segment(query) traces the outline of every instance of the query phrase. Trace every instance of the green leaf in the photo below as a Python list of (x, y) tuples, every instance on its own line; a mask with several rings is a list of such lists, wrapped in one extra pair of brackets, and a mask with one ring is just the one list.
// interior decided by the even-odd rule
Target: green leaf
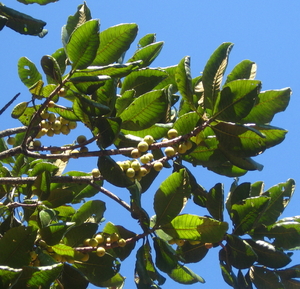
[(61, 273), (63, 268), (63, 264), (56, 264), (49, 266), (37, 267), (29, 266), (23, 267), (22, 272), (19, 277), (17, 281), (12, 285), (16, 288), (49, 288), (49, 287), (60, 274)]
[(58, 171), (58, 167), (55, 165), (49, 162), (40, 162), (35, 165), (29, 174), (29, 176), (37, 176), (43, 172), (47, 171), (48, 172), (52, 174), (54, 174)]
[(42, 57), (41, 61), (41, 65), (44, 72), (44, 73), (52, 79), (55, 81), (53, 82), (60, 84), (62, 81), (62, 74), (60, 70), (60, 68), (55, 58), (49, 55), (46, 55)]
[[(80, 190), (79, 191), (74, 198), (73, 197), (72, 203), (75, 204), (80, 202), (86, 198), (90, 198), (94, 196), (99, 192), (96, 188), (91, 185), (86, 185)], [(100, 186), (102, 186), (103, 185), (103, 181), (102, 180), (100, 181), (95, 181), (95, 185), (96, 184)]]
[(29, 60), (29, 59), (25, 57), (21, 57), (18, 62), (18, 73), (21, 80), (28, 88), (32, 87), (34, 84), (41, 80), (42, 80), (42, 76), (38, 71), (34, 63)]
[(204, 69), (202, 79), (204, 91), (204, 103), (205, 107), (208, 111), (211, 114), (215, 106), (218, 94), (219, 93), (223, 77), (228, 62), (229, 54), (233, 46), (233, 43), (224, 43), (218, 47), (211, 56), (208, 61)]
[(179, 172), (175, 172), (162, 182), (159, 188), (156, 192), (154, 198), (154, 210), (156, 214), (156, 226), (163, 225), (170, 222), (180, 213), (184, 206), (191, 192), (188, 176), (185, 169), (181, 169)]
[(18, 119), (25, 111), (28, 105), (28, 102), (22, 102), (18, 104), (17, 104), (13, 109), (11, 113), (11, 117), (15, 119)]
[(164, 71), (160, 69), (146, 68), (137, 71), (133, 71), (132, 73), (125, 77), (124, 81), (123, 81), (121, 90), (120, 94), (122, 95), (125, 91), (134, 89), (136, 93), (136, 97), (146, 93), (148, 93), (161, 82), (165, 79), (167, 78), (168, 74)]
[(281, 282), (279, 277), (275, 272), (263, 267), (253, 266), (250, 268), (249, 275), (250, 279), (257, 288), (258, 289), (272, 289), (276, 288), (281, 289), (285, 289), (284, 285)]
[(216, 101), (213, 113), (216, 118), (221, 120), (233, 122), (238, 122), (249, 114), (253, 107), (257, 99), (261, 86), (261, 82), (253, 80), (239, 80), (233, 81), (224, 86), (221, 91)]
[(251, 193), (251, 183), (249, 182), (245, 182), (238, 185), (236, 181), (234, 181), (230, 189), (230, 191), (227, 197), (226, 202), (226, 208), (228, 212), (229, 215), (232, 208), (232, 205), (240, 203), (242, 203), (243, 200), (249, 198)]
[(0, 272), (1, 284), (2, 288), (9, 288), (10, 284), (11, 284), (16, 281), (21, 274), (22, 273), (22, 269), (14, 269), (10, 267), (6, 266), (0, 266)]
[(124, 172), (116, 162), (109, 156), (100, 156), (98, 159), (98, 167), (101, 174), (104, 178), (105, 180), (114, 185), (118, 187), (127, 187), (133, 184), (133, 182), (128, 178)]
[(55, 223), (57, 224), (52, 224), (48, 226), (41, 228), (39, 232), (41, 236), (41, 237), (47, 244), (47, 245), (51, 246), (59, 243), (63, 236), (70, 227), (71, 225), (72, 227), (72, 223), (67, 224), (65, 223)]
[(122, 122), (120, 118), (98, 117), (93, 124), (94, 128), (92, 133), (96, 136), (98, 135), (97, 143), (100, 148), (106, 148), (110, 146), (114, 142), (120, 131), (121, 123)]
[(137, 35), (138, 27), (135, 23), (128, 23), (130, 24), (124, 23), (126, 24), (120, 24), (109, 28), (105, 30), (100, 33), (100, 45), (97, 52), (97, 55), (92, 64), (93, 65), (107, 65), (117, 61), (121, 57), (123, 53), (127, 51)]
[(238, 125), (233, 123), (219, 122), (211, 127), (213, 129), (219, 142), (219, 148), (223, 150), (231, 153), (237, 157), (249, 157), (257, 155), (261, 153), (266, 149), (277, 145), (283, 141), (287, 132), (286, 130), (285, 130), (267, 125), (256, 125), (252, 124), (244, 125)]
[(95, 253), (91, 253), (88, 262), (76, 262), (74, 265), (75, 269), (76, 268), (85, 275), (85, 276), (92, 284), (97, 286), (101, 286), (102, 282), (104, 282), (110, 279), (118, 273), (120, 265), (118, 263), (113, 257), (108, 254), (106, 254), (102, 257), (98, 257)]
[(175, 78), (178, 89), (184, 101), (188, 103), (190, 107), (190, 109), (194, 110), (196, 109), (193, 102), (193, 93), (192, 80), (190, 68), (190, 58), (191, 57), (187, 56), (182, 59), (178, 65), (177, 70), (176, 68)]
[(235, 226), (234, 233), (238, 235), (242, 235), (250, 231), (256, 227), (261, 224), (259, 221), (262, 215), (265, 214), (265, 211), (269, 204), (270, 198), (263, 196), (259, 197), (247, 198), (236, 204), (233, 204), (230, 211), (230, 216)]
[(82, 223), (82, 224), (78, 226), (74, 226), (69, 229), (64, 236), (63, 241), (64, 244), (71, 247), (76, 247), (82, 245), (85, 239), (90, 238), (95, 234), (98, 228), (98, 224), (94, 223)]
[(147, 34), (140, 39), (138, 43), (138, 46), (141, 47), (141, 48), (151, 44), (155, 42), (156, 40), (156, 34), (154, 33), (149, 33), (151, 34)]
[(18, 0), (18, 2), (28, 5), (29, 4), (37, 3), (41, 5), (45, 5), (51, 3), (59, 1), (57, 0)]
[(20, 12), (16, 10), (9, 8), (5, 6), (1, 3), (0, 8), (0, 15), (6, 17), (7, 19), (6, 26), (21, 34), (30, 35), (37, 35), (41, 37), (45, 36), (47, 34), (47, 30), (43, 29), (46, 24), (46, 22), (34, 18), (26, 14)]
[(161, 42), (152, 43), (148, 45), (144, 46), (136, 51), (134, 54), (127, 62), (133, 62), (138, 60), (142, 60), (142, 64), (141, 67), (148, 67), (156, 58), (159, 54), (162, 49), (164, 42), (161, 41)]
[(292, 261), (290, 257), (286, 254), (280, 250), (276, 249), (276, 247), (269, 243), (261, 240), (255, 241), (251, 239), (246, 239), (245, 241), (250, 245), (256, 254), (257, 256), (257, 262), (261, 264), (262, 265), (272, 268), (281, 268), (286, 266)]
[(255, 105), (251, 111), (242, 121), (244, 123), (255, 123), (259, 124), (270, 123), (276, 113), (280, 112), (285, 110), (289, 103), (291, 94), (292, 92), (290, 88), (285, 88), (278, 90), (270, 90), (262, 92), (258, 95), (257, 101)]
[(185, 242), (184, 242), (183, 246), (178, 246), (177, 249), (176, 253), (184, 260), (184, 263), (197, 263), (201, 261), (206, 255), (208, 253), (209, 249), (206, 248), (205, 243), (201, 243), (197, 241), (194, 242), (198, 244), (195, 244), (192, 242), (187, 241)]
[(216, 219), (220, 221), (223, 221), (224, 200), (224, 189), (223, 184), (219, 183), (218, 183), (211, 189), (210, 190), (206, 196), (207, 200), (206, 201), (206, 206), (209, 212), (212, 216), (215, 220)]
[(95, 223), (99, 223), (103, 217), (103, 214), (106, 209), (105, 203), (99, 200), (90, 200), (83, 204), (76, 212), (73, 216), (72, 218), (72, 222), (75, 222), (77, 226), (85, 222), (86, 222), (87, 219), (92, 217), (93, 218)]
[(228, 224), (225, 222), (221, 222), (210, 218), (187, 214), (183, 214), (178, 216), (173, 219), (171, 223), (161, 226), (161, 229), (166, 233), (175, 239), (179, 239), (200, 241), (203, 243), (216, 243), (222, 240), (225, 234), (228, 229)]
[(47, 200), (43, 201), (44, 204), (48, 206), (46, 207), (54, 208), (58, 207), (67, 203), (71, 203), (73, 201), (74, 195), (73, 191), (65, 188), (65, 189), (58, 188), (56, 189), (51, 190)]
[(257, 67), (256, 63), (249, 60), (243, 60), (233, 68), (233, 69), (228, 75), (226, 80), (225, 85), (230, 82), (236, 80), (243, 79), (247, 79), (251, 80), (255, 79)]
[[(227, 241), (225, 248), (220, 251), (220, 258), (222, 259), (223, 254), (225, 255), (227, 260), (229, 264), (238, 269), (244, 269), (248, 268), (253, 265), (253, 263), (257, 261), (257, 256), (255, 252), (249, 244), (244, 240), (235, 235), (227, 235), (226, 239)], [(224, 250), (226, 250), (226, 254), (225, 252)]]
[[(201, 119), (199, 115), (195, 112), (189, 112), (177, 118), (174, 124), (174, 130), (175, 128), (178, 132), (178, 135), (184, 135), (189, 133), (194, 130), (197, 126), (201, 124)], [(193, 141), (196, 139), (192, 138), (190, 139)]]
[(126, 278), (124, 277), (119, 273), (113, 276), (113, 277), (106, 281), (100, 283), (99, 287), (108, 287), (112, 289), (122, 289), (124, 285), (125, 281)]
[(193, 272), (188, 268), (186, 266), (178, 265), (176, 269), (173, 269), (171, 273), (168, 274), (170, 278), (177, 282), (181, 284), (194, 284), (198, 282), (203, 283), (205, 283), (205, 280), (201, 277)]
[(10, 267), (15, 268), (20, 268), (29, 264), (30, 259), (29, 252), (33, 247), (36, 236), (36, 231), (33, 231), (32, 227), (28, 227), (18, 226), (20, 227), (15, 227), (8, 230), (0, 240), (0, 263), (5, 264)]
[(176, 253), (170, 245), (165, 241), (164, 240), (157, 237), (153, 238), (155, 253), (156, 251), (156, 256), (155, 263), (158, 269), (166, 273), (171, 273), (173, 269), (177, 268), (178, 262), (176, 254)]
[(122, 128), (129, 130), (138, 130), (145, 129), (150, 127), (161, 120), (166, 114), (167, 109), (168, 105), (166, 94), (164, 90), (158, 90), (152, 91), (142, 95), (134, 100), (119, 116), (122, 120)]
[(52, 55), (52, 56), (56, 61), (60, 70), (61, 74), (63, 74), (65, 72), (67, 60), (67, 56), (64, 48), (58, 48)]
[(287, 182), (278, 184), (272, 187), (262, 194), (262, 196), (266, 196), (270, 198), (270, 201), (268, 206), (266, 209), (264, 214), (259, 221), (261, 223), (265, 225), (270, 225), (276, 222), (278, 218), (282, 213), (290, 201), (295, 189), (295, 181), (292, 179), (288, 179)]
[(96, 53), (99, 46), (99, 20), (90, 20), (77, 27), (71, 35), (66, 47), (66, 51), (68, 57), (72, 63), (73, 70), (78, 69), (83, 69), (90, 65), (96, 57)]
[(59, 280), (63, 287), (64, 286), (63, 288), (72, 288), (85, 289), (87, 288), (89, 283), (88, 281), (81, 272), (74, 267), (66, 263), (64, 263), (63, 266), (63, 270), (59, 279)]
[(94, 93), (97, 90), (104, 85), (106, 81), (110, 79), (110, 77), (105, 75), (95, 76), (84, 76), (86, 75), (82, 76), (74, 77), (70, 78), (70, 82), (74, 85), (79, 92), (90, 95)]
[(233, 271), (232, 272), (232, 267), (227, 265), (221, 259), (220, 261), (220, 265), (222, 276), (224, 280), (229, 286), (234, 287), (234, 285), (236, 282), (236, 277)]

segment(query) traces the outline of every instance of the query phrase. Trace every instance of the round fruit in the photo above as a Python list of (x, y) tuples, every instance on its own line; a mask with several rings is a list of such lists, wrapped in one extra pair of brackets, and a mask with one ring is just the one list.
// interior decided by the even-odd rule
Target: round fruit
[(41, 142), (38, 140), (34, 140), (33, 142), (33, 146), (36, 147), (41, 147)]
[(89, 254), (88, 253), (84, 253), (80, 260), (84, 262), (88, 261), (89, 259)]
[(132, 158), (136, 158), (135, 159), (140, 157), (141, 156), (141, 152), (137, 149), (133, 149), (131, 152), (131, 154)]
[(158, 161), (154, 163), (153, 166), (154, 170), (157, 171), (161, 171), (163, 168), (163, 164), (160, 162)]
[(149, 148), (149, 146), (147, 142), (146, 141), (142, 141), (140, 142), (139, 142), (137, 147), (140, 152), (146, 152)]
[(78, 144), (82, 144), (86, 142), (87, 139), (86, 138), (84, 135), (81, 135), (77, 137), (77, 142)]
[(55, 102), (53, 101), (49, 101), (48, 106), (49, 108), (53, 108), (55, 106)]
[(85, 153), (89, 151), (88, 147), (84, 147), (86, 146), (80, 148), (80, 153)]
[(31, 261), (37, 260), (36, 259), (38, 256), (38, 254), (34, 251), (30, 251), (30, 255)]
[(48, 118), (49, 117), (49, 113), (46, 111), (42, 111), (40, 115), (43, 120), (44, 118), (44, 120)]
[(106, 244), (111, 244), (112, 243), (112, 239), (109, 237), (107, 237), (106, 240)]
[(97, 256), (102, 257), (104, 256), (106, 252), (105, 248), (101, 247), (98, 247), (96, 251)]
[(206, 250), (207, 249), (211, 249), (213, 246), (213, 244), (211, 243), (205, 243)]
[(150, 135), (146, 135), (143, 139), (144, 141), (148, 143), (148, 145), (150, 145), (154, 143), (154, 138)]
[(114, 232), (115, 233), (112, 233), (110, 237), (111, 239), (111, 241), (112, 243), (118, 241), (120, 238), (118, 234)]
[(167, 157), (173, 157), (175, 154), (176, 153), (174, 148), (170, 146), (168, 147), (166, 147), (164, 151), (164, 152)]
[(89, 246), (89, 244), (90, 238), (88, 238), (84, 240), (83, 243), (84, 246)]
[(149, 156), (146, 154), (147, 155), (143, 155), (140, 157), (140, 161), (144, 164), (148, 163), (150, 160)]
[(200, 244), (200, 241), (195, 241), (191, 240), (188, 242), (192, 245), (196, 245)]
[(140, 163), (136, 160), (131, 163), (131, 168), (135, 169), (133, 170), (135, 171), (139, 171), (141, 167)]
[(178, 136), (178, 131), (175, 129), (170, 129), (167, 134), (168, 138), (171, 139), (172, 139)]
[(152, 153), (147, 153), (146, 155), (149, 159), (149, 161), (151, 161), (155, 158), (154, 157)]
[(58, 95), (62, 97), (66, 96), (66, 89), (63, 87), (58, 91)]
[(55, 261), (57, 262), (61, 262), (62, 260), (62, 256), (56, 253), (55, 252), (52, 256)]
[(60, 130), (62, 126), (61, 122), (59, 120), (55, 120), (53, 124), (52, 123), (52, 128), (55, 130)]
[(16, 142), (16, 141), (15, 137), (10, 137), (7, 139), (7, 143), (10, 145), (14, 145)]
[(193, 144), (190, 140), (187, 140), (185, 143), (188, 151), (189, 150), (192, 148)]
[(185, 241), (183, 240), (176, 240), (175, 243), (180, 247), (184, 245)]
[(123, 161), (125, 162), (121, 162), (121, 166), (124, 171), (125, 171), (129, 168), (130, 168), (131, 165), (129, 161)]
[(54, 113), (50, 113), (48, 117), (48, 121), (50, 122), (54, 122), (56, 119), (56, 117)]
[(98, 242), (98, 244), (100, 244), (104, 242), (104, 236), (103, 238), (102, 234), (97, 234), (95, 237), (95, 238)]
[(94, 247), (98, 246), (98, 242), (96, 238), (91, 238), (89, 241), (89, 246)]
[(95, 178), (98, 178), (100, 176), (100, 172), (99, 169), (95, 168), (94, 168), (91, 173), (93, 174), (91, 175)]
[(69, 129), (68, 125), (64, 124), (66, 125), (62, 125), (60, 130), (62, 134), (67, 135), (70, 133), (70, 127)]
[(183, 154), (187, 151), (187, 147), (185, 143), (183, 143), (179, 145), (178, 148), (178, 153)]
[(118, 244), (121, 248), (122, 247), (126, 246), (126, 240), (122, 238), (118, 240)]
[(127, 168), (126, 175), (127, 177), (132, 178), (135, 176), (135, 170), (133, 168), (129, 168), (128, 170)]
[(76, 128), (77, 126), (77, 122), (75, 121), (70, 121), (68, 124), (68, 125), (71, 130)]
[(145, 167), (141, 167), (139, 171), (138, 172), (138, 176), (141, 177), (145, 176), (148, 172), (148, 171)]

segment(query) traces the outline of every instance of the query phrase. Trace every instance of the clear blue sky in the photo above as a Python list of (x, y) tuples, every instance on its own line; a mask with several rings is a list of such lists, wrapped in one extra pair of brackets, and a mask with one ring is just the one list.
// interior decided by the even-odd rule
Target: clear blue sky
[[(120, 23), (137, 23), (139, 27), (138, 39), (148, 33), (157, 33), (157, 41), (166, 41), (163, 50), (153, 65), (162, 67), (176, 64), (186, 55), (191, 56), (192, 72), (193, 77), (199, 75), (212, 52), (223, 42), (233, 42), (235, 45), (231, 53), (227, 73), (238, 63), (246, 58), (256, 62), (258, 66), (257, 79), (262, 80), (264, 90), (292, 87), (293, 93), (291, 101), (286, 112), (278, 114), (274, 119), (272, 124), (289, 130), (286, 139), (281, 145), (269, 150), (255, 159), (264, 165), (263, 172), (250, 172), (240, 179), (240, 182), (252, 182), (264, 180), (267, 188), (291, 178), (299, 182), (299, 170), (300, 156), (299, 151), (300, 83), (299, 79), (300, 25), (300, 2), (296, 0), (284, 1), (257, 0), (247, 1), (227, 0), (205, 1), (157, 0), (151, 1), (134, 0), (128, 1), (120, 0), (100, 1), (86, 1), (92, 12), (92, 17), (101, 19), (101, 30)], [(5, 27), (0, 33), (1, 45), (0, 79), (1, 87), (0, 108), (17, 93), (22, 92), (17, 102), (29, 100), (30, 95), (19, 79), (17, 73), (17, 62), (20, 57), (26, 56), (38, 65), (42, 56), (53, 53), (56, 49), (61, 47), (60, 32), (69, 15), (74, 14), (77, 8), (84, 1), (74, 0), (70, 1), (62, 0), (46, 6), (30, 5), (26, 6), (12, 0), (3, 2), (10, 7), (44, 20), (48, 23), (46, 27), (50, 32), (44, 39), (20, 35)], [(190, 267), (206, 280), (206, 284), (191, 285), (187, 288), (230, 288), (223, 281), (218, 264), (218, 248), (211, 251), (203, 261)], [(232, 180), (212, 173), (203, 168), (197, 168), (196, 175), (200, 184), (208, 189), (218, 182), (223, 182), (227, 193)], [(140, 228), (129, 218), (127, 211), (115, 207), (110, 210), (109, 203), (105, 217), (116, 224), (124, 224), (124, 219), (128, 220), (124, 225), (133, 226), (132, 231), (141, 232)], [(133, 281), (134, 260), (131, 258), (122, 263), (121, 274), (127, 277), (125, 288), (135, 288)], [(96, 165), (97, 160), (70, 162), (69, 170), (80, 170), (91, 171)], [(299, 203), (300, 199), (298, 190), (282, 217), (300, 215)], [(10, 121), (10, 109), (1, 117), (0, 130), (18, 125), (18, 121)], [(157, 181), (144, 198), (143, 202), (151, 204), (153, 195), (158, 185)], [(80, 134), (89, 134), (83, 127), (79, 131), (62, 140), (67, 143), (71, 142)], [(162, 288), (184, 288), (186, 287), (168, 280)], [(127, 192), (108, 186), (114, 193), (119, 194), (126, 200)], [(207, 214), (203, 209), (187, 207), (195, 214)], [(161, 182), (171, 171), (167, 171), (158, 178)], [(50, 140), (62, 145), (61, 140), (57, 137)], [(294, 254), (294, 260), (300, 260), (299, 251)], [(136, 49), (135, 42), (130, 49), (131, 53)], [(89, 288), (96, 288), (90, 285)]]

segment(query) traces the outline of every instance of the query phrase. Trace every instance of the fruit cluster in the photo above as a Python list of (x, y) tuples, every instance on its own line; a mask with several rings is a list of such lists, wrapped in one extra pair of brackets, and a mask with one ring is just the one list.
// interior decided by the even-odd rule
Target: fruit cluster
[(85, 246), (92, 247), (96, 248), (96, 252), (97, 256), (101, 257), (105, 255), (106, 253), (106, 248), (117, 247), (124, 247), (126, 244), (126, 240), (120, 237), (117, 233), (113, 233), (110, 235), (101, 233), (97, 233), (93, 238), (85, 239), (83, 245)]
[(49, 112), (45, 110), (40, 114), (41, 120), (39, 125), (40, 129), (36, 137), (37, 138), (39, 138), (45, 135), (51, 137), (55, 134), (61, 134), (68, 135), (72, 129), (76, 129), (77, 125), (76, 121), (70, 121), (60, 116), (57, 116), (53, 113)]

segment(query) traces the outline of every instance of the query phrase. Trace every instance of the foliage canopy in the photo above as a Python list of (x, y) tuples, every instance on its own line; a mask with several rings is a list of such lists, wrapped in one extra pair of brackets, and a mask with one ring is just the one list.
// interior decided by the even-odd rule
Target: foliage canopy
[[(238, 178), (251, 170), (261, 170), (263, 166), (253, 158), (283, 141), (287, 131), (270, 124), (276, 113), (286, 110), (292, 89), (261, 91), (261, 81), (255, 80), (256, 64), (248, 60), (242, 61), (224, 78), (233, 43), (223, 43), (213, 52), (200, 76), (192, 77), (189, 56), (184, 57), (177, 65), (155, 68), (149, 67), (162, 50), (163, 42), (157, 42), (154, 34), (148, 34), (138, 40), (138, 49), (126, 62), (125, 54), (137, 36), (138, 26), (133, 23), (122, 23), (100, 32), (98, 20), (92, 18), (90, 9), (83, 3), (62, 29), (62, 47), (50, 55), (41, 56), (42, 74), (34, 63), (25, 57), (19, 58), (18, 67), (19, 78), (29, 90), (31, 100), (17, 104), (10, 114), (24, 126), (0, 132), (0, 196), (2, 200), (0, 207), (0, 283), (3, 288), (87, 288), (89, 282), (99, 287), (122, 288), (125, 278), (120, 274), (121, 263), (133, 253), (136, 246), (135, 281), (137, 288), (158, 288), (166, 282), (165, 275), (181, 284), (205, 283), (204, 278), (189, 269), (187, 264), (201, 262), (209, 251), (219, 247), (219, 262), (224, 281), (234, 288), (252, 288), (253, 284), (258, 288), (299, 288), (299, 265), (287, 267), (291, 260), (291, 251), (300, 249), (300, 217), (278, 219), (294, 194), (295, 182), (291, 179), (265, 190), (263, 182), (239, 184), (235, 179), (225, 201), (223, 184), (218, 183), (208, 191), (203, 188), (186, 164), (204, 167), (217, 174)], [(19, 14), (0, 4), (1, 29), (6, 25), (20, 33), (33, 35), (42, 33), (45, 23)], [(129, 211), (132, 218), (137, 220), (141, 228), (140, 232), (133, 232), (124, 223), (119, 226), (107, 221), (103, 227), (106, 206), (98, 192), (104, 194)], [(93, 138), (78, 137), (76, 142), (62, 146), (43, 146), (38, 139), (57, 134), (68, 134), (80, 121), (92, 132)], [(142, 195), (149, 193), (149, 188), (161, 170), (170, 168), (172, 172), (156, 189), (153, 199), (154, 217), (149, 216), (142, 202)], [(78, 171), (64, 172), (70, 158), (80, 159), (95, 156), (98, 168), (89, 173)], [(128, 191), (130, 202), (126, 203), (104, 187), (106, 182)], [(181, 213), (188, 201), (206, 210), (203, 216)], [(223, 220), (225, 208), (232, 223), (232, 233), (228, 223)], [(26, 4), (38, 3), (43, 5), (54, 1), (19, 1)], [(100, 148), (90, 152), (88, 148), (93, 142)], [(14, 26), (10, 24), (11, 19), (23, 19)], [(126, 161), (116, 161), (120, 155)]]

